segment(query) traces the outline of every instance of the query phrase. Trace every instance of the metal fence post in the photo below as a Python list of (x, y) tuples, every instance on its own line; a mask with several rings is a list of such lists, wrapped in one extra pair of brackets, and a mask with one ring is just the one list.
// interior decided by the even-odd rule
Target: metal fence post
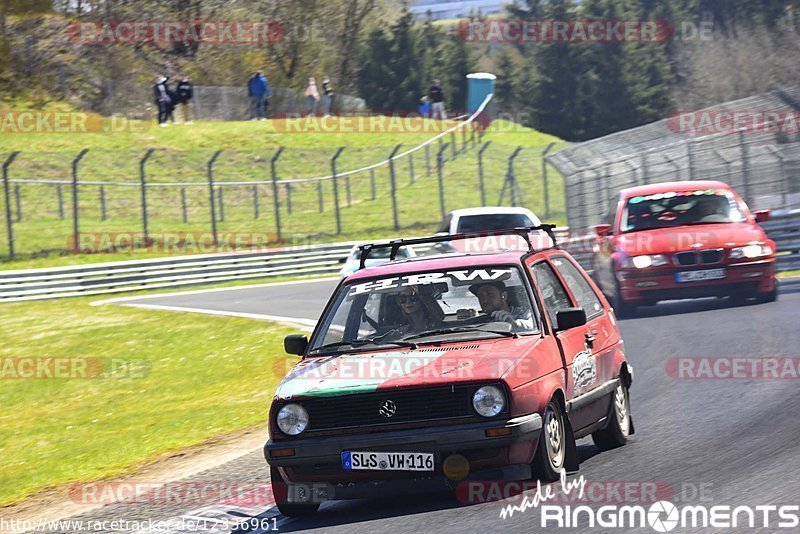
[(787, 195), (790, 191), (791, 188), (788, 175), (787, 175), (785, 167), (785, 157), (778, 148), (772, 145), (767, 145), (766, 148), (779, 162), (781, 182), (783, 184), (781, 188), (782, 194), (782, 207), (787, 208)]
[(214, 184), (213, 175), (213, 166), (222, 153), (222, 150), (217, 150), (212, 156), (207, 165), (207, 174), (209, 190), (210, 213), (213, 244), (216, 247), (218, 243), (217, 234), (217, 228), (216, 205)]
[(348, 208), (352, 206), (351, 182), (351, 177), (349, 174), (345, 176), (346, 195), (347, 197), (347, 206)]
[(101, 214), (101, 221), (105, 221), (107, 219), (106, 206), (106, 199), (104, 185), (99, 185), (99, 195)]
[(63, 187), (60, 183), (56, 187), (57, 192), (58, 204), (59, 217), (62, 221), (65, 217), (63, 192)]
[(324, 195), (323, 191), (322, 180), (317, 180), (318, 205), (319, 213), (324, 213)]
[(431, 144), (426, 144), (425, 147), (426, 169), (426, 175), (430, 175), (432, 171), (431, 166), (430, 145)]
[(141, 206), (142, 214), (143, 234), (145, 246), (148, 246), (149, 242), (148, 224), (147, 205), (146, 180), (146, 164), (148, 160), (154, 152), (154, 149), (148, 149), (148, 150), (140, 161)]
[(284, 187), (286, 194), (286, 204), (287, 214), (291, 216), (293, 208), (292, 205), (292, 187), (291, 183), (285, 183)]
[(517, 156), (523, 147), (518, 146), (508, 158), (507, 167), (506, 179), (504, 183), (500, 194), (499, 203), (502, 205), (505, 195), (506, 188), (509, 190), (509, 196), (513, 207), (517, 207), (517, 189), (514, 165), (514, 161)]
[(451, 140), (450, 144), (452, 149), (452, 158), (456, 160), (458, 152), (456, 141), (455, 132), (451, 132)]
[(260, 214), (258, 192), (258, 185), (252, 185), (253, 200), (254, 218), (255, 220), (259, 219)]
[(79, 252), (79, 207), (78, 184), (78, 164), (90, 149), (83, 149), (72, 162), (72, 197), (73, 219), (73, 251)]
[(444, 143), (440, 148), (437, 154), (437, 170), (439, 194), (440, 206), (440, 213), (442, 218), (444, 218), (446, 213), (445, 194), (443, 174), (444, 158), (444, 151), (446, 150), (449, 143)]
[(749, 148), (745, 142), (745, 138), (746, 128), (741, 128), (738, 133), (742, 162), (742, 172), (745, 202), (752, 202), (753, 200), (751, 194), (750, 183)]
[(547, 221), (550, 217), (550, 210), (549, 187), (547, 169), (547, 162), (548, 164), (547, 156), (550, 150), (555, 146), (556, 142), (551, 142), (546, 147), (541, 154), (542, 162), (542, 173), (545, 211), (544, 216)]
[(375, 169), (371, 167), (370, 171), (370, 175), (371, 195), (371, 200), (376, 200), (376, 188)]
[(462, 148), (461, 152), (466, 154), (467, 148), (467, 141), (466, 128), (461, 127), (462, 137)]
[(484, 176), (483, 155), (485, 151), (491, 143), (491, 141), (487, 141), (479, 150), (477, 155), (478, 157), (478, 168), (479, 184), (481, 199), (481, 205), (486, 207), (486, 192), (485, 187)]
[(224, 204), (224, 199), (223, 188), (221, 184), (217, 189), (218, 193), (219, 213), (219, 221), (224, 223), (225, 219)]
[(409, 166), (410, 184), (412, 184), (416, 182), (415, 178), (414, 163), (413, 152), (409, 154)]
[(9, 167), (20, 153), (18, 150), (10, 154), (3, 164), (2, 170), (6, 215), (7, 236), (9, 249), (9, 258), (13, 259), (15, 255), (14, 245), (13, 226), (10, 197), (8, 171)]
[(346, 147), (340, 147), (332, 158), (331, 161), (332, 177), (334, 200), (336, 231), (337, 235), (341, 233), (341, 221), (338, 191), (338, 182), (336, 164), (337, 159), (345, 148)]
[(188, 222), (188, 213), (187, 206), (186, 189), (181, 187), (181, 200), (182, 222), (186, 225)]
[(273, 197), (273, 203), (277, 237), (277, 242), (282, 242), (282, 231), (280, 215), (280, 204), (276, 170), (276, 163), (285, 148), (281, 146), (278, 149), (271, 159), (270, 166)]
[(22, 222), (22, 203), (21, 198), (20, 187), (19, 183), (14, 185), (15, 209), (15, 218), (16, 222)]
[(393, 227), (395, 231), (399, 230), (399, 220), (396, 190), (396, 180), (394, 164), (394, 158), (402, 145), (398, 144), (393, 150), (388, 159), (390, 174), (390, 183), (393, 217)]

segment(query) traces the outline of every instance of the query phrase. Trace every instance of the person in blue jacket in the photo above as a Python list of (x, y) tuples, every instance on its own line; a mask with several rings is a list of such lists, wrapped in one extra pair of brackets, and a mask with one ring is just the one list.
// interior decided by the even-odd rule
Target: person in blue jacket
[(251, 103), (251, 120), (266, 120), (265, 111), (267, 103), (266, 99), (270, 96), (270, 91), (267, 80), (262, 71), (256, 71), (248, 81), (248, 92)]

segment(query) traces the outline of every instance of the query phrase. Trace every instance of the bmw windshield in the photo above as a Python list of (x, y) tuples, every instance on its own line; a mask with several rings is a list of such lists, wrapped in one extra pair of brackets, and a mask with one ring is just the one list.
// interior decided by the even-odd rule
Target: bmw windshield
[(732, 193), (724, 188), (692, 191), (674, 191), (634, 197), (627, 200), (622, 219), (622, 232), (628, 232), (691, 225), (744, 222), (745, 218)]
[(355, 282), (341, 286), (332, 305), (312, 339), (309, 354), (348, 351), (358, 347), (371, 347), (386, 345), (412, 346), (429, 341), (455, 341), (487, 337), (514, 336), (539, 331), (539, 322), (533, 310), (529, 294), (518, 269), (513, 266), (491, 266), (476, 268), (453, 269), (388, 277)]

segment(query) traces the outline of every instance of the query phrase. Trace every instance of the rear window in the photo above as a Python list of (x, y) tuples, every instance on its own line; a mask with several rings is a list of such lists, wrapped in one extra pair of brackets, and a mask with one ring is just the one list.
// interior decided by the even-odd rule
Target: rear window
[(464, 216), (459, 219), (457, 232), (488, 231), (509, 229), (532, 226), (533, 224), (529, 217), (523, 214), (485, 214), (481, 215)]

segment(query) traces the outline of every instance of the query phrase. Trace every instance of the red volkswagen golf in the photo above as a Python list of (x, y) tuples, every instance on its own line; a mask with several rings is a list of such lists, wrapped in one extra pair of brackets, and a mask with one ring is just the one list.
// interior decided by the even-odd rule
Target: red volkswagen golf
[(594, 249), (594, 277), (601, 289), (609, 298), (619, 316), (631, 315), (639, 305), (652, 305), (662, 300), (715, 296), (727, 296), (739, 300), (753, 298), (761, 302), (774, 301), (777, 297), (775, 258), (775, 244), (756, 223), (769, 220), (769, 210), (751, 212), (744, 202), (728, 184), (716, 181), (682, 181), (642, 186), (621, 190), (615, 212), (608, 215), (607, 223), (595, 226), (598, 239)]

